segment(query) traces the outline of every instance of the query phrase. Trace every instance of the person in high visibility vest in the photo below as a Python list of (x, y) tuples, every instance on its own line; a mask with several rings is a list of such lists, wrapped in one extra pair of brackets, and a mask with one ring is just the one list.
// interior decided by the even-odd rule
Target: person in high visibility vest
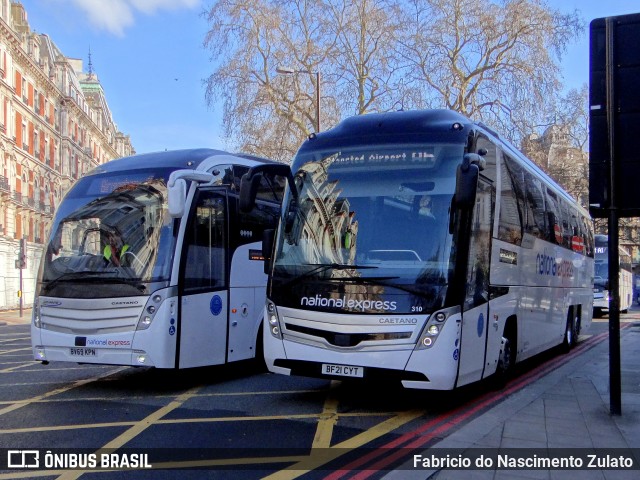
[(110, 232), (108, 235), (107, 243), (104, 248), (103, 253), (105, 259), (107, 263), (111, 263), (116, 266), (121, 266), (122, 262), (122, 257), (129, 248), (129, 244), (124, 244), (116, 234)]

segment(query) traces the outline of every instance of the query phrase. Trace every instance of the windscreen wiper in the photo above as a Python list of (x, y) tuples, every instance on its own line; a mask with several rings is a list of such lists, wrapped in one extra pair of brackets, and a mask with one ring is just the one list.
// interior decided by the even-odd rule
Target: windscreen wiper
[[(89, 283), (117, 283), (130, 285), (143, 292), (146, 290), (146, 286), (142, 283), (135, 283), (132, 278), (126, 278), (109, 276), (105, 277), (104, 275), (104, 271), (100, 272), (72, 272), (66, 273), (52, 280), (47, 281), (43, 288), (44, 291), (49, 292), (60, 283), (72, 281), (80, 279)], [(118, 273), (114, 271), (113, 273)]]

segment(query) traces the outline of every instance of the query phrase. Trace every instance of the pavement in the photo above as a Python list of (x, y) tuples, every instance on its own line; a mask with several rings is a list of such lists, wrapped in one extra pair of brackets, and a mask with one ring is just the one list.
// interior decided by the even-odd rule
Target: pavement
[[(621, 357), (621, 414), (612, 414), (609, 373), (609, 341), (605, 339), (529, 383), (523, 388), (517, 389), (478, 416), (421, 453), (419, 464), (414, 458), (384, 475), (384, 480), (416, 480), (435, 479), (439, 480), (550, 479), (573, 479), (640, 480), (640, 308), (636, 307), (621, 317), (620, 345)], [(20, 317), (20, 310), (0, 311), (0, 324), (28, 324), (31, 319), (31, 309), (24, 308)], [(472, 467), (461, 469), (424, 466), (424, 458), (442, 461), (447, 455), (452, 458), (471, 462)], [(493, 463), (492, 467), (475, 468), (477, 458), (485, 454)], [(498, 465), (498, 455), (506, 462), (530, 462), (525, 464), (536, 468), (514, 468), (512, 463)], [(565, 468), (545, 468), (552, 458), (564, 463)], [(580, 338), (580, 342), (586, 342), (593, 334), (587, 333)], [(592, 459), (589, 455), (594, 455), (594, 469), (587, 466)], [(593, 322), (609, 322), (606, 316)], [(633, 462), (633, 468), (625, 467), (629, 461)]]
[(8, 324), (29, 324), (31, 320), (32, 309), (23, 307), (22, 313), (19, 308), (7, 310), (0, 310), (0, 326)]
[[(615, 415), (617, 402), (611, 400), (609, 369), (609, 344), (608, 337), (589, 350), (575, 357), (512, 394), (431, 447), (421, 452), (416, 465), (416, 457), (384, 476), (385, 480), (414, 480), (435, 479), (439, 480), (548, 479), (640, 479), (640, 308), (634, 307), (630, 312), (621, 316), (620, 360), (621, 382), (621, 413)], [(432, 454), (438, 462), (448, 455), (470, 460), (472, 467), (467, 469), (445, 468), (427, 468), (433, 465)], [(492, 459), (493, 468), (475, 468), (477, 458), (483, 455)], [(564, 461), (565, 468), (543, 468), (549, 465), (542, 462), (553, 458)], [(514, 465), (511, 461), (522, 461), (537, 468), (507, 468)], [(580, 341), (587, 341), (590, 337), (588, 333), (580, 336)], [(432, 462), (426, 467), (422, 466), (425, 458)], [(608, 316), (593, 322), (608, 322)], [(633, 468), (623, 467), (628, 462), (633, 462)], [(502, 454), (503, 463), (499, 465), (497, 457)]]

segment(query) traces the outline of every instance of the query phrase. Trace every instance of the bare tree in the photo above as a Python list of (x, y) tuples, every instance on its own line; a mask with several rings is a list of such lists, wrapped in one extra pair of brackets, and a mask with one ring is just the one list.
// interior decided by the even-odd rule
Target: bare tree
[[(567, 43), (581, 30), (582, 24), (576, 14), (562, 15), (540, 0), (216, 0), (208, 13), (209, 30), (204, 43), (211, 51), (214, 70), (207, 80), (206, 98), (210, 105), (224, 103), (224, 128), (229, 142), (239, 149), (279, 159), (289, 159), (305, 137), (315, 131), (316, 114), (320, 112), (324, 130), (344, 116), (399, 108), (449, 108), (491, 125), (515, 142), (554, 118), (550, 100), (557, 97), (560, 87), (558, 60)], [(278, 67), (285, 67), (295, 74), (277, 74)], [(321, 88), (320, 103), (316, 97)]]
[(407, 73), (413, 88), (425, 93), (413, 96), (432, 106), (452, 109), (495, 126), (512, 140), (517, 141), (539, 123), (548, 103), (561, 90), (558, 61), (568, 42), (582, 30), (582, 23), (576, 13), (565, 15), (549, 7), (544, 0), (408, 0), (404, 20), (408, 33), (399, 48), (399, 53), (409, 66)]
[(335, 79), (336, 95), (341, 111), (350, 114), (361, 114), (373, 111), (386, 110), (393, 106), (396, 100), (394, 96), (398, 89), (398, 59), (392, 53), (396, 46), (400, 22), (398, 6), (387, 0), (324, 0), (329, 15), (327, 19), (328, 25), (336, 39), (336, 46), (332, 63), (324, 66)]
[[(243, 150), (285, 160), (291, 157), (300, 143), (316, 129), (316, 115), (320, 112), (323, 129), (333, 126), (342, 116), (390, 109), (396, 104), (395, 93), (398, 89), (397, 61), (393, 54), (399, 23), (398, 7), (390, 0), (218, 0), (208, 12), (209, 31), (204, 44), (210, 49), (215, 68), (207, 80), (206, 98), (210, 106), (216, 104), (223, 98), (225, 131), (230, 143)], [(322, 93), (319, 103), (317, 97), (320, 88)], [(290, 75), (279, 73), (288, 70)]]
[(554, 109), (554, 123), (566, 126), (566, 130), (571, 146), (582, 151), (588, 151), (589, 129), (589, 88), (586, 83), (579, 89), (571, 89), (566, 95), (559, 97), (559, 101), (555, 102)]
[[(317, 2), (306, 0), (218, 0), (208, 12), (207, 19), (211, 27), (205, 39), (205, 46), (210, 49), (215, 69), (206, 81), (206, 98), (209, 105), (216, 104), (222, 98), (224, 111), (223, 120), (226, 134), (231, 144), (244, 151), (288, 161), (304, 138), (314, 130), (316, 106), (312, 76), (301, 73), (293, 75), (280, 75), (275, 71), (283, 65), (298, 72), (314, 72), (333, 50), (335, 41), (321, 21), (323, 10)], [(331, 112), (331, 101), (323, 105), (327, 112)]]

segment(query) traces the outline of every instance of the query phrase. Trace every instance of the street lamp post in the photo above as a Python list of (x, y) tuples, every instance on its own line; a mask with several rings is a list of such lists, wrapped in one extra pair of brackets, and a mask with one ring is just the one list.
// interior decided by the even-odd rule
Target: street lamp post
[(277, 67), (276, 72), (283, 74), (296, 74), (303, 73), (311, 75), (315, 75), (316, 91), (316, 121), (315, 123), (316, 133), (320, 133), (320, 71), (299, 70), (295, 70), (290, 68), (284, 67)]

